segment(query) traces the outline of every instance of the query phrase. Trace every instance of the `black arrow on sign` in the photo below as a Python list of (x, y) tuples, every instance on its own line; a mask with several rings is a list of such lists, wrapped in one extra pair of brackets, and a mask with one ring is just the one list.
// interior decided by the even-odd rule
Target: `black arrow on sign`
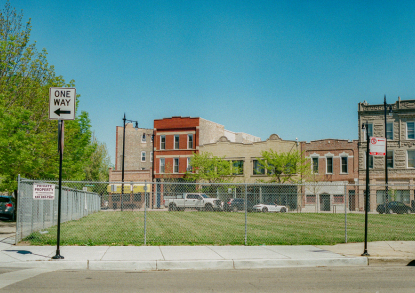
[(60, 108), (55, 111), (53, 112), (56, 114), (59, 116), (61, 115), (59, 114), (71, 114), (71, 111), (66, 111), (62, 110), (62, 112)]

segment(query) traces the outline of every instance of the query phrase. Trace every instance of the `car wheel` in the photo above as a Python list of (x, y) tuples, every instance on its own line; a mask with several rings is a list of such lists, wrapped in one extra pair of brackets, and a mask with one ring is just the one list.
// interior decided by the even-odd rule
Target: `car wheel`
[(393, 214), (393, 210), (391, 209), (390, 208), (388, 213), (390, 214)]
[(236, 206), (233, 207), (233, 212), (238, 212), (238, 207)]
[(411, 212), (412, 211), (408, 208), (406, 211), (406, 214), (410, 214)]
[(177, 211), (177, 206), (174, 204), (170, 204), (169, 207), (169, 211)]
[(205, 211), (209, 211), (209, 212), (213, 211), (213, 206), (211, 204), (207, 204), (205, 207)]
[(263, 207), (262, 210), (262, 212), (265, 212), (263, 213), (268, 212), (268, 208), (267, 207)]
[(280, 212), (283, 213), (287, 212), (286, 211), (286, 208), (281, 208)]

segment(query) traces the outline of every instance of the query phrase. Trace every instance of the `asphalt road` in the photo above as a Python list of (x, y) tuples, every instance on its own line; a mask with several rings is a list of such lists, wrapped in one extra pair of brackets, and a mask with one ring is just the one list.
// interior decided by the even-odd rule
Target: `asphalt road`
[(348, 267), (292, 268), (249, 270), (193, 271), (164, 271), (142, 272), (107, 271), (95, 271), (75, 270), (46, 272), (30, 270), (0, 269), (0, 286), (9, 276), (19, 280), (19, 273), (21, 276), (21, 280), (0, 289), (0, 292), (17, 293), (36, 292), (98, 292), (102, 293), (109, 292), (198, 292), (328, 292), (371, 292), (375, 293), (388, 292), (414, 292), (415, 284), (415, 267), (367, 266), (369, 267)]

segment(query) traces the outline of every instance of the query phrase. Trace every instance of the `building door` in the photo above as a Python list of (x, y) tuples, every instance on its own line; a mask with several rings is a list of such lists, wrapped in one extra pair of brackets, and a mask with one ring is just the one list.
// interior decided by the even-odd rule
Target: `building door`
[(330, 211), (330, 195), (328, 194), (321, 194), (320, 197), (320, 210), (323, 211)]
[(349, 190), (349, 211), (355, 211), (356, 206), (355, 203), (355, 190)]

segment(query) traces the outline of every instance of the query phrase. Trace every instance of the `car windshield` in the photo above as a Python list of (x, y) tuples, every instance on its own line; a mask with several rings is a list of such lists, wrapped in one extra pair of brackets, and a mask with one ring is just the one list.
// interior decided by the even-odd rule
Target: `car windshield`
[(9, 198), (1, 197), (0, 198), (0, 202), (4, 202), (2, 203), (6, 202), (9, 202), (10, 201)]
[(204, 198), (208, 198), (210, 197), (205, 194), (201, 194), (202, 197)]

